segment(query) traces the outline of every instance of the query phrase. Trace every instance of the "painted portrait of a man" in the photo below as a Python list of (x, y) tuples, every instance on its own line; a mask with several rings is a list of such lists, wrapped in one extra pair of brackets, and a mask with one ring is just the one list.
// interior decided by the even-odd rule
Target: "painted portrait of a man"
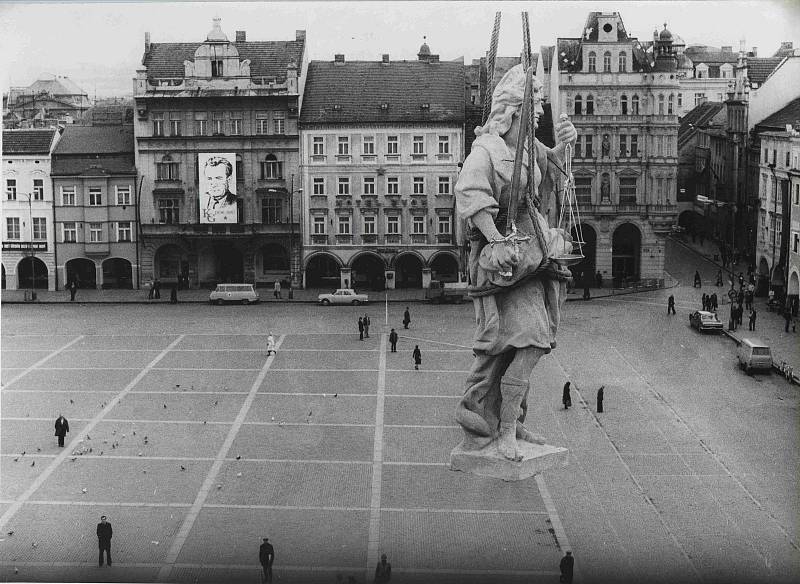
[(235, 159), (233, 154), (198, 154), (198, 162), (201, 170), (200, 175), (200, 223), (237, 223), (237, 200), (235, 192), (236, 184), (235, 168), (230, 161)]

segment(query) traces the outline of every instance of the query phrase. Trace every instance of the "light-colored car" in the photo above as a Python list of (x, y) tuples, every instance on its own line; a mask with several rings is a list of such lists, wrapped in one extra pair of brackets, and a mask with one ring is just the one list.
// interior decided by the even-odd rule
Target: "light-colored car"
[(357, 293), (352, 289), (338, 289), (332, 293), (322, 294), (318, 295), (318, 302), (323, 305), (338, 304), (345, 304), (356, 305), (368, 303), (368, 294)]
[(691, 313), (689, 317), (690, 325), (695, 328), (700, 332), (709, 331), (721, 332), (723, 329), (723, 324), (719, 321), (714, 313), (706, 311), (699, 310)]
[(209, 294), (209, 302), (220, 305), (226, 303), (232, 303), (245, 304), (258, 303), (260, 300), (260, 296), (254, 289), (252, 284), (236, 283), (238, 284), (218, 284), (215, 289)]
[(771, 370), (773, 363), (771, 352), (769, 345), (757, 339), (743, 338), (737, 350), (737, 357), (740, 367), (749, 373), (753, 369)]

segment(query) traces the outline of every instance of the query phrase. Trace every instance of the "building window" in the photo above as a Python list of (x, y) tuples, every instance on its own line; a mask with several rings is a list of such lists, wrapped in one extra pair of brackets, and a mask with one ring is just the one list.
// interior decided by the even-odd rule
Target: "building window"
[(33, 200), (38, 201), (44, 201), (44, 179), (33, 179)]
[(61, 197), (63, 206), (76, 206), (76, 186), (67, 187), (61, 186)]
[(424, 146), (424, 136), (415, 135), (413, 138), (413, 149), (412, 151), (414, 155), (425, 155)]
[(438, 229), (438, 234), (447, 235), (451, 234), (452, 230), (452, 218), (449, 216), (438, 216), (438, 223), (437, 221)]
[(588, 55), (588, 72), (596, 72), (596, 56), (595, 52), (591, 51)]
[(179, 224), (179, 199), (158, 199), (159, 223), (164, 224)]
[(42, 217), (32, 217), (33, 235), (33, 240), (40, 241), (47, 239), (46, 218)]
[(284, 112), (277, 111), (273, 113), (273, 125), (274, 133), (280, 135), (285, 134), (285, 116)]
[(575, 186), (576, 202), (579, 204), (592, 204), (592, 177), (575, 177)]
[(101, 188), (97, 187), (89, 187), (89, 206), (102, 206), (102, 193)]
[(388, 235), (396, 235), (400, 234), (400, 216), (387, 216), (386, 233)]
[(628, 113), (628, 100), (626, 95), (622, 95), (620, 99), (621, 110), (621, 114), (623, 115), (627, 115)]
[(242, 116), (241, 112), (231, 112), (231, 135), (242, 135)]
[(351, 217), (348, 215), (339, 215), (338, 218), (338, 234), (343, 235), (351, 235)]
[(282, 212), (283, 202), (281, 198), (270, 197), (262, 199), (262, 224), (278, 224), (282, 223)]
[(117, 222), (117, 242), (128, 242), (132, 241), (132, 226), (130, 221)]
[(398, 155), (399, 151), (398, 146), (398, 136), (387, 136), (387, 155)]
[(212, 112), (213, 135), (224, 135), (225, 131), (224, 112)]
[(269, 131), (269, 120), (267, 112), (256, 112), (256, 133), (260, 135), (267, 135)]
[(20, 219), (17, 217), (6, 217), (6, 230), (7, 228), (6, 239), (9, 240), (20, 240)]
[(163, 111), (158, 113), (153, 113), (153, 136), (164, 136), (164, 115)]
[(413, 177), (413, 195), (424, 195), (425, 191), (424, 187), (425, 185), (425, 181), (424, 177)]
[(603, 56), (603, 71), (606, 72), (611, 72), (611, 60), (612, 60), (610, 52), (606, 51)]
[(175, 181), (179, 180), (179, 165), (177, 162), (173, 162), (171, 156), (167, 155), (163, 157), (161, 162), (157, 163), (157, 180), (168, 181)]
[(324, 151), (324, 137), (320, 136), (315, 136), (312, 140), (312, 151), (314, 156), (324, 156), (325, 152)]
[(342, 156), (350, 156), (349, 143), (349, 136), (337, 136), (337, 155)]
[(375, 155), (375, 140), (374, 136), (364, 136), (362, 144), (362, 151), (363, 155), (370, 156)]
[(440, 195), (449, 195), (451, 191), (450, 186), (450, 177), (444, 176), (439, 176), (438, 179), (438, 186), (437, 193)]
[(350, 195), (350, 181), (349, 177), (338, 177), (337, 181), (338, 187), (337, 191), (338, 195)]
[(222, 77), (224, 72), (223, 61), (222, 59), (211, 59), (211, 77)]
[(363, 182), (363, 195), (375, 195), (375, 177), (364, 177)]
[(764, 158), (763, 162), (766, 164), (767, 164), (769, 159), (768, 154), (768, 150), (766, 147), (764, 150)]
[(633, 96), (631, 100), (631, 114), (634, 115), (639, 115), (639, 99), (638, 95), (633, 95)]
[(658, 115), (664, 115), (664, 96), (665, 95), (661, 94), (658, 97)]
[(244, 169), (243, 158), (241, 154), (236, 154), (235, 166), (236, 174), (236, 182), (244, 181)]
[(438, 138), (438, 155), (450, 155), (450, 136), (444, 136), (439, 135)]
[(326, 235), (326, 217), (322, 216), (315, 216), (313, 219), (313, 235)]
[(103, 241), (102, 232), (103, 223), (89, 223), (89, 243), (98, 243)]
[(263, 162), (261, 162), (261, 180), (278, 180), (283, 178), (283, 172), (282, 174), (283, 167), (282, 162), (278, 161), (274, 154), (268, 154)]
[(580, 95), (576, 95), (574, 99), (574, 114), (577, 115), (582, 115), (582, 96)]
[(122, 206), (131, 205), (131, 186), (115, 186), (116, 196), (116, 204)]
[(626, 72), (627, 70), (627, 57), (626, 52), (622, 51), (619, 55), (618, 60), (619, 72)]
[(800, 205), (800, 184), (796, 184), (795, 186), (794, 199), (794, 205)]
[(574, 158), (582, 158), (582, 140), (580, 136), (579, 136), (576, 141), (574, 147)]
[(667, 114), (669, 115), (673, 115), (674, 113), (674, 94), (670, 94), (668, 98), (668, 105)]
[(325, 182), (324, 178), (316, 177), (313, 179), (312, 190), (312, 194), (317, 195), (325, 195)]
[(627, 135), (620, 134), (619, 139), (619, 157), (627, 157)]
[(418, 216), (414, 215), (412, 221), (412, 233), (416, 235), (425, 234), (425, 216)]
[(621, 177), (619, 186), (620, 204), (635, 204), (637, 196), (637, 177)]
[(706, 101), (706, 96), (704, 92), (695, 92), (694, 97), (695, 107)]
[(77, 242), (77, 226), (76, 222), (66, 222), (62, 224), (62, 241), (65, 243), (73, 243)]
[(399, 177), (387, 177), (387, 195), (399, 195)]
[(170, 112), (170, 132), (171, 136), (182, 136), (181, 112)]
[(207, 112), (195, 112), (195, 135), (200, 136), (204, 136), (208, 134), (207, 119)]
[(585, 158), (593, 158), (593, 135), (585, 135)]
[(678, 93), (677, 96), (677, 105), (679, 108), (682, 107), (682, 93)]
[(363, 234), (368, 235), (376, 235), (376, 220), (375, 216), (364, 216), (363, 219)]
[(593, 95), (588, 95), (586, 99), (586, 114), (589, 115), (593, 115), (594, 105)]
[(638, 135), (631, 135), (631, 142), (630, 153), (631, 157), (637, 157), (638, 155)]
[(776, 166), (777, 162), (777, 151), (778, 150), (774, 149), (772, 151), (772, 165), (775, 166)]
[(786, 168), (790, 168), (790, 152), (787, 151), (785, 157), (785, 164)]
[(6, 179), (7, 195), (7, 199), (13, 201), (17, 200), (17, 186), (16, 179)]

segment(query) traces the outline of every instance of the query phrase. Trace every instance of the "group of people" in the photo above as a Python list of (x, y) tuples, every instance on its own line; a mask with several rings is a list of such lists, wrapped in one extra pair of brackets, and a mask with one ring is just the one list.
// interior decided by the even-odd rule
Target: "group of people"
[[(366, 313), (363, 317), (358, 318), (359, 339), (363, 341), (365, 338), (369, 338), (369, 330), (372, 322)], [(390, 352), (397, 352), (397, 345), (399, 336), (395, 329), (391, 328), (388, 339), (390, 344)], [(421, 352), (419, 345), (415, 345), (412, 355), (415, 370), (418, 370), (422, 363)], [(403, 321), (404, 328), (408, 329), (411, 322), (409, 307), (406, 307), (404, 312)]]
[(701, 300), (702, 306), (702, 310), (710, 312), (716, 312), (718, 307), (718, 298), (716, 293), (708, 294), (703, 293)]
[[(156, 278), (148, 283), (149, 290), (148, 293), (148, 300), (161, 299), (161, 284), (160, 280)], [(177, 290), (177, 284), (173, 284), (170, 289), (170, 303), (175, 305), (178, 301)]]

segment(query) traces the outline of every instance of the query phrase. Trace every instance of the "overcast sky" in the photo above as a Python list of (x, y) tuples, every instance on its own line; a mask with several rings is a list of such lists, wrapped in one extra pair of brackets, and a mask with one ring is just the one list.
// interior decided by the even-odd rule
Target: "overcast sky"
[(21, 2), (0, 4), (0, 51), (3, 91), (9, 86), (26, 86), (45, 73), (69, 76), (92, 96), (131, 95), (133, 77), (142, 57), (144, 32), (149, 30), (152, 42), (203, 42), (215, 16), (222, 17), (222, 28), (232, 41), (236, 30), (246, 30), (248, 40), (292, 40), (296, 29), (307, 30), (307, 49), (312, 60), (330, 60), (335, 53), (344, 53), (347, 59), (377, 60), (385, 52), (395, 59), (414, 59), (425, 35), (433, 53), (448, 61), (464, 56), (467, 62), (486, 53), (495, 11), (503, 11), (499, 55), (518, 55), (521, 48), (521, 10), (529, 11), (533, 47), (554, 44), (557, 37), (576, 37), (581, 35), (589, 11), (619, 11), (629, 34), (648, 41), (655, 27), (662, 28), (664, 23), (688, 44), (731, 45), (736, 49), (743, 38), (748, 49), (757, 45), (759, 56), (772, 56), (784, 39), (800, 46), (800, 0), (752, 0), (748, 1), (578, 2), (574, 1), (482, 2), (115, 2)]

